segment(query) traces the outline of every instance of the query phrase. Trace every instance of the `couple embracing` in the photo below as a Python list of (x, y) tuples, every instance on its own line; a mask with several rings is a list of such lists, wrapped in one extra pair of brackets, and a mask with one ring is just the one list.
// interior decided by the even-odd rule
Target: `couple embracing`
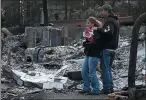
[[(82, 94), (93, 95), (97, 95), (101, 93), (102, 93), (106, 94), (111, 93), (114, 91), (113, 88), (113, 82), (112, 78), (111, 67), (114, 57), (116, 48), (118, 47), (119, 31), (119, 27), (118, 20), (117, 16), (115, 16), (110, 5), (106, 4), (102, 6), (102, 15), (104, 16), (104, 20), (103, 23), (99, 21), (95, 18), (93, 17), (89, 17), (87, 20), (86, 26), (87, 26), (85, 31), (84, 34), (86, 41), (83, 42), (84, 51), (85, 55), (84, 61), (83, 63), (81, 72), (83, 80), (83, 89), (78, 92)], [(101, 91), (99, 88), (99, 82), (96, 73), (97, 64), (99, 63), (100, 60), (101, 73), (103, 81), (103, 88)]]

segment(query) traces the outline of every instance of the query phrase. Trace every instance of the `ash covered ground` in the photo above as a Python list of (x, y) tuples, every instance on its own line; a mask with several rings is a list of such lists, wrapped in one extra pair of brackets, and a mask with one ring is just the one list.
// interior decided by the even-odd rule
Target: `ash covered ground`
[[(11, 55), (10, 61), (10, 65), (9, 67), (14, 70), (22, 71), (23, 72), (34, 71), (43, 73), (47, 74), (51, 74), (54, 73), (64, 65), (68, 65), (69, 66), (66, 70), (66, 72), (71, 71), (79, 71), (81, 68), (82, 63), (84, 56), (82, 44), (83, 40), (78, 41), (74, 41), (68, 46), (49, 47), (43, 49), (44, 53), (43, 59), (42, 62), (47, 62), (51, 66), (44, 66), (40, 64), (31, 63), (33, 64), (29, 65), (26, 65), (25, 56), (25, 52), (26, 52), (22, 44), (24, 41), (23, 39), (24, 35), (20, 35), (22, 36), (15, 36), (6, 40), (3, 45), (2, 56), (2, 64), (3, 68), (8, 66), (8, 49), (10, 49)], [(120, 37), (119, 43), (119, 47), (116, 54), (115, 60), (113, 64), (112, 71), (114, 84), (114, 88), (115, 90), (119, 90), (127, 85), (129, 60), (130, 48), (130, 38), (124, 37)], [(2, 98), (11, 98), (19, 95), (33, 93), (40, 91), (45, 91), (42, 89), (40, 89), (34, 86), (35, 87), (30, 87), (18, 86), (11, 76), (10, 76), (2, 70)], [(145, 54), (144, 42), (140, 42), (138, 48), (137, 70), (136, 74), (138, 75), (137, 79), (136, 84), (144, 84), (143, 78), (144, 74), (141, 74), (144, 68), (144, 63), (143, 61)], [(75, 89), (70, 89), (64, 88), (64, 90), (59, 92), (63, 92), (63, 93), (67, 92), (71, 93), (75, 92)], [(66, 84), (65, 83), (66, 87), (73, 83), (71, 80), (68, 80)], [(47, 91), (51, 92), (57, 92), (55, 91), (57, 90), (53, 89)], [(78, 85), (78, 88), (81, 88), (81, 85)], [(60, 76), (63, 73), (59, 73)]]

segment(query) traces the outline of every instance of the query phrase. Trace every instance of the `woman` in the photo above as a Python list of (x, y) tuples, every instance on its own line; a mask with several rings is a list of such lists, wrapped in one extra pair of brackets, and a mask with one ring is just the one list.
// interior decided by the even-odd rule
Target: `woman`
[(82, 70), (81, 72), (83, 80), (83, 90), (79, 91), (79, 93), (83, 94), (94, 95), (98, 95), (100, 90), (99, 89), (99, 84), (98, 79), (96, 73), (96, 67), (99, 61), (101, 53), (100, 47), (99, 43), (100, 44), (99, 38), (101, 37), (99, 35), (96, 30), (95, 32), (93, 29), (95, 29), (93, 28), (97, 29), (97, 27), (102, 27), (102, 23), (100, 21), (96, 20), (97, 19), (93, 17), (89, 17), (87, 20), (86, 27), (87, 25), (85, 32), (84, 31), (84, 35), (86, 39), (85, 43), (84, 41), (83, 43), (84, 51), (85, 55), (86, 55), (82, 66)]

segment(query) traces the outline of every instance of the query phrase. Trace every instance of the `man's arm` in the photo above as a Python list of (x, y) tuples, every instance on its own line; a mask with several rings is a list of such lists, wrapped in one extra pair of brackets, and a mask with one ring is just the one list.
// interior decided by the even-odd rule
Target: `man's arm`
[(104, 34), (111, 35), (114, 33), (114, 25), (111, 23), (106, 26), (102, 28), (97, 28), (97, 30), (100, 34)]

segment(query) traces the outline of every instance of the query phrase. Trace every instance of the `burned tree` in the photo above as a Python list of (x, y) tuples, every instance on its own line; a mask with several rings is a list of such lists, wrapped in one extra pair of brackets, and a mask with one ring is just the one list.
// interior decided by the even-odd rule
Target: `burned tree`
[(48, 26), (48, 15), (47, 4), (47, 0), (43, 0), (43, 6), (44, 18), (44, 25), (47, 26)]

